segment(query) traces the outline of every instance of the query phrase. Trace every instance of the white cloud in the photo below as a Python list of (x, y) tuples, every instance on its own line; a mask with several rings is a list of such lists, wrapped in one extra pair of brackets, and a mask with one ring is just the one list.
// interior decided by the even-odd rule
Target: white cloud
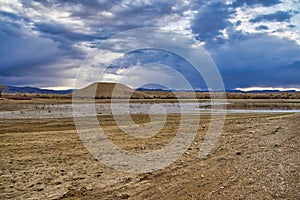
[(20, 10), (24, 7), (23, 6), (19, 0), (0, 0), (0, 10), (7, 12), (14, 13), (18, 13), (16, 12)]
[[(240, 20), (241, 24), (235, 27), (237, 31), (241, 31), (245, 33), (266, 33), (272, 36), (275, 36), (281, 38), (286, 38), (296, 41), (300, 46), (300, 13), (298, 12), (300, 9), (300, 2), (296, 1), (284, 0), (282, 3), (274, 5), (270, 7), (259, 6), (249, 7), (250, 6), (242, 7), (237, 7), (235, 10), (235, 14), (233, 14), (229, 20), (235, 25)], [(251, 19), (255, 19), (256, 17), (275, 13), (278, 12), (291, 12), (291, 17), (290, 21), (270, 21), (264, 20), (260, 22), (256, 23), (251, 22)], [(261, 30), (255, 29), (261, 25), (268, 26), (268, 30)], [(287, 26), (291, 24), (296, 25), (296, 28), (290, 28)]]
[(245, 92), (254, 91), (266, 90), (270, 90), (271, 92), (271, 90), (286, 91), (292, 91), (290, 90), (298, 91), (299, 93), (300, 89), (300, 88), (290, 88), (274, 87), (249, 87), (247, 88), (235, 88), (236, 90), (240, 90)]

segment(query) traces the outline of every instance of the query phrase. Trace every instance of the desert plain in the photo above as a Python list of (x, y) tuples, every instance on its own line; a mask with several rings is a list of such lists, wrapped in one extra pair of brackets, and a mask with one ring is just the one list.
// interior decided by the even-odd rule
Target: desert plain
[[(181, 156), (173, 163), (161, 169), (143, 173), (124, 172), (105, 165), (96, 159), (84, 146), (76, 130), (69, 108), (72, 102), (67, 99), (40, 99), (36, 98), (32, 100), (23, 100), (1, 99), (0, 104), (0, 199), (154, 199), (300, 199), (300, 155), (300, 99), (227, 99), (228, 112), (220, 135), (211, 152), (204, 158), (199, 158), (198, 154), (211, 121), (211, 114), (208, 107), (201, 115), (196, 135), (193, 142)], [(136, 138), (122, 132), (115, 122), (113, 115), (108, 112), (98, 112), (97, 118), (101, 127), (110, 140), (115, 144), (127, 151), (138, 153), (146, 153), (163, 147), (173, 138), (180, 124), (180, 113), (169, 113), (163, 127), (157, 134), (150, 138)], [(144, 125), (151, 122), (150, 116), (146, 113), (134, 113), (130, 115), (135, 124)], [(135, 104), (172, 103), (171, 99), (165, 100), (137, 100)], [(96, 100), (100, 104), (110, 103), (106, 100)], [(191, 115), (192, 121), (196, 115)]]

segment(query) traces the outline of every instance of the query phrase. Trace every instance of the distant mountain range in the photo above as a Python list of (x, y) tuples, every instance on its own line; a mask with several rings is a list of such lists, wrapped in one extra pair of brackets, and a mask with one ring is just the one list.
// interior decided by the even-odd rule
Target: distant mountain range
[[(74, 89), (60, 90), (56, 90), (42, 89), (35, 87), (28, 87), (30, 86), (23, 87), (7, 86), (7, 89), (4, 90), (4, 93), (25, 93), (34, 94), (32, 93), (39, 94), (67, 94), (71, 93), (76, 90)], [(162, 88), (148, 88), (140, 87), (142, 88), (137, 88), (136, 91), (144, 92), (148, 91), (165, 92), (192, 92), (189, 90), (173, 90)], [(257, 90), (249, 91), (245, 92), (240, 90), (226, 90), (226, 92), (231, 93), (265, 93), (278, 92), (282, 92), (282, 91), (276, 90)], [(207, 90), (196, 90), (196, 92), (210, 92)], [(285, 92), (297, 92), (294, 90), (287, 90), (289, 91), (284, 91)]]
[(34, 94), (32, 93), (39, 94), (68, 94), (73, 92), (74, 91), (73, 89), (63, 90), (56, 90), (42, 89), (34, 87), (28, 87), (30, 86), (23, 87), (7, 86), (7, 89), (4, 90), (4, 93), (25, 93)]
[[(231, 93), (264, 93), (281, 92), (298, 92), (295, 90), (287, 90), (283, 91), (277, 90), (255, 90), (244, 92), (246, 91), (230, 89), (228, 90), (226, 90), (226, 92)], [(150, 91), (173, 92), (211, 92), (208, 90), (197, 90), (197, 89), (193, 91), (191, 90), (176, 90), (158, 89), (140, 88), (135, 89), (138, 91)], [(213, 92), (221, 92), (223, 91), (215, 91)]]

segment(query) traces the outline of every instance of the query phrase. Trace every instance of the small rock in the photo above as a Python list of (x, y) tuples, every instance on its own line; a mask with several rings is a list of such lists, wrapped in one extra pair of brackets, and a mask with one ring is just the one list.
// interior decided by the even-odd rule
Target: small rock
[(60, 181), (55, 182), (56, 185), (59, 185), (63, 183)]
[(93, 190), (93, 187), (90, 185), (89, 185), (85, 188), (90, 191), (91, 190)]
[(128, 199), (130, 196), (127, 194), (123, 194), (119, 197), (122, 199)]
[(239, 151), (235, 153), (237, 154), (235, 155), (239, 155), (239, 156), (243, 153)]

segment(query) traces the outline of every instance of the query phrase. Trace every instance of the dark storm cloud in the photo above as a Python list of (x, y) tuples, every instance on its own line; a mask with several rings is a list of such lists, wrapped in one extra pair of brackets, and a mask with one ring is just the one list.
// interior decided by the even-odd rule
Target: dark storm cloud
[(73, 32), (66, 27), (63, 26), (56, 23), (47, 23), (39, 22), (34, 24), (35, 28), (33, 29), (36, 30), (40, 32), (53, 35), (57, 35), (66, 39), (72, 40), (75, 41), (82, 41), (91, 40), (94, 38), (90, 35), (88, 35), (86, 34)]
[(260, 5), (268, 7), (271, 6), (281, 3), (281, 0), (235, 0), (235, 2), (233, 4), (234, 7), (238, 7), (246, 5), (249, 6)]
[[(100, 41), (120, 32), (133, 28), (148, 26), (154, 26), (160, 18), (172, 13), (172, 7), (175, 2), (165, 1), (152, 1), (149, 3), (141, 1), (111, 1), (113, 0), (101, 1), (92, 0), (86, 1), (73, 0), (65, 1), (60, 1), (22, 1), (22, 10), (16, 10), (16, 12), (0, 11), (1, 34), (0, 39), (1, 46), (0, 53), (1, 60), (0, 69), (1, 83), (10, 85), (22, 84), (29, 84), (33, 83), (37, 86), (43, 85), (51, 79), (45, 77), (52, 77), (52, 83), (61, 81), (62, 77), (66, 76), (65, 72), (72, 68), (78, 68), (81, 62), (86, 57), (88, 48), (95, 48)], [(64, 15), (61, 21), (57, 21), (56, 14), (62, 14), (65, 12), (69, 13)], [(184, 12), (179, 5), (178, 13)], [(26, 12), (25, 10), (34, 10), (34, 12)], [(82, 25), (76, 25), (76, 22), (81, 22)], [(50, 13), (55, 10), (57, 13)], [(72, 25), (74, 21), (76, 26)], [(33, 81), (32, 77), (36, 77)]]
[[(77, 6), (81, 7), (83, 9), (77, 10), (72, 10), (72, 15), (79, 16), (85, 16), (92, 15), (98, 12), (103, 10), (107, 10), (111, 9), (114, 5), (118, 5), (123, 2), (119, 0), (105, 0), (101, 1), (97, 0), (84, 0), (86, 1), (78, 0), (66, 0), (68, 1), (54, 0), (49, 1), (41, 0), (36, 0), (34, 1), (38, 2), (44, 6), (49, 8), (50, 7), (59, 7), (64, 8), (69, 10)], [(24, 0), (23, 3), (26, 7), (32, 7), (32, 2)]]
[(242, 23), (242, 21), (238, 20), (235, 25), (236, 26), (240, 26)]
[[(285, 4), (279, 0), (237, 0), (232, 3), (218, 0), (208, 1), (204, 0), (198, 1), (159, 1), (151, 0), (147, 1), (107, 0), (90, 0), (86, 1), (76, 0), (62, 1), (58, 0), (48, 1), (41, 0), (29, 1), (24, 0), (21, 7), (0, 10), (0, 79), (1, 83), (12, 85), (28, 85), (50, 87), (64, 84), (65, 79), (73, 79), (77, 69), (88, 53), (102, 41), (115, 34), (134, 28), (150, 26), (159, 26), (175, 29), (177, 25), (180, 30), (187, 30), (193, 33), (197, 41), (205, 42), (204, 46), (217, 64), (224, 78), (225, 83), (228, 88), (255, 86), (261, 85), (268, 86), (289, 86), (296, 85), (300, 88), (299, 77), (299, 62), (300, 48), (299, 43), (286, 38), (286, 29), (296, 35), (299, 28), (293, 17), (297, 14), (291, 6), (283, 9), (270, 14), (246, 12), (239, 18), (237, 10), (255, 9), (261, 7), (268, 9), (278, 4)], [(129, 66), (135, 64), (142, 63), (139, 58), (147, 62), (153, 62), (157, 60), (164, 60), (166, 64), (175, 66), (182, 73), (192, 74), (185, 63), (179, 59), (163, 53), (158, 54), (142, 51), (133, 53), (136, 57), (126, 56), (127, 61), (118, 63)], [(274, 29), (273, 22), (280, 25)], [(270, 34), (276, 33), (277, 37)], [(189, 15), (185, 13), (194, 13)]]
[(51, 84), (56, 84), (59, 79), (65, 77), (61, 71), (62, 69), (66, 71), (66, 67), (62, 68), (62, 66), (58, 65), (52, 65), (57, 59), (61, 58), (61, 52), (55, 45), (52, 40), (40, 38), (35, 36), (30, 36), (16, 37), (13, 35), (3, 35), (3, 33), (0, 37), (1, 46), (0, 53), (1, 57), (0, 70), (0, 78), (1, 82), (10, 85), (23, 85), (24, 83), (28, 85), (33, 84), (39, 84), (39, 86), (47, 85), (46, 81), (52, 80)]
[(198, 35), (200, 40), (206, 40), (213, 39), (220, 35), (221, 33), (220, 31), (225, 28), (231, 24), (228, 20), (229, 17), (234, 11), (230, 9), (230, 7), (221, 2), (217, 2), (213, 3), (209, 3), (203, 7), (203, 4), (198, 5), (197, 7), (201, 8), (192, 23), (192, 27), (193, 33), (197, 34)]
[[(108, 37), (123, 31), (144, 26), (155, 26), (156, 22), (162, 17), (174, 13), (172, 7), (175, 2), (169, 1), (150, 1), (150, 3), (143, 1), (115, 1), (111, 0), (103, 1), (81, 1), (77, 0), (63, 1), (55, 0), (50, 3), (47, 1), (40, 1), (40, 3), (46, 7), (55, 9), (59, 8), (63, 8), (70, 13), (70, 17), (79, 18), (85, 22), (85, 26), (89, 27), (93, 32), (90, 36), (94, 36), (95, 33), (101, 35), (100, 37)], [(27, 3), (27, 7), (32, 7), (32, 3)], [(178, 10), (178, 15), (183, 10)]]
[(289, 12), (278, 11), (276, 12), (271, 14), (261, 15), (258, 16), (253, 19), (250, 20), (250, 22), (255, 23), (265, 21), (279, 21), (277, 22), (289, 21), (292, 16)]
[(294, 65), (294, 62), (289, 64), (270, 68), (252, 69), (251, 68), (247, 70), (238, 69), (230, 71), (222, 72), (224, 81), (227, 88), (231, 88), (233, 89), (239, 87), (250, 87), (254, 86), (261, 87), (299, 87), (300, 82), (298, 77), (300, 76), (299, 65)]
[(0, 80), (2, 84), (11, 85), (29, 85), (34, 84), (37, 86), (46, 86), (59, 83), (61, 78), (65, 77), (64, 71), (69, 68), (60, 64), (56, 65), (52, 65), (69, 53), (65, 50), (59, 48), (56, 42), (46, 37), (41, 37), (37, 34), (34, 34), (28, 26), (29, 19), (16, 14), (12, 14), (7, 12), (1, 12), (0, 25), (1, 23), (0, 36), (0, 42), (1, 46), (0, 51)]
[[(1, 71), (3, 69), (7, 70), (16, 67), (21, 66), (34, 65), (40, 63), (46, 63), (51, 61), (55, 57), (59, 56), (59, 52), (54, 42), (48, 39), (40, 38), (35, 35), (30, 35), (27, 31), (23, 29), (21, 25), (13, 23), (6, 23), (4, 27), (2, 27), (0, 37), (1, 48), (0, 49), (1, 60), (0, 67)], [(7, 71), (3, 71), (1, 74), (7, 73)]]
[[(266, 34), (251, 34), (245, 35), (241, 33), (236, 33), (231, 40), (223, 44), (217, 43), (206, 44), (206, 48), (216, 63), (223, 77), (225, 85), (227, 89), (233, 89), (239, 87), (263, 86), (284, 87), (299, 87), (300, 83), (300, 61), (300, 47), (292, 41), (275, 37), (271, 37)], [(194, 88), (206, 88), (204, 81), (196, 75), (197, 71), (193, 70), (193, 67), (182, 58), (173, 55), (167, 52), (154, 50), (141, 50), (128, 53), (122, 58), (114, 62), (110, 67), (110, 73), (115, 74), (119, 68), (129, 68), (135, 65), (142, 66), (148, 63), (158, 63), (170, 66), (186, 77), (192, 84)]]
[(22, 16), (12, 13), (4, 11), (1, 11), (0, 9), (0, 16), (4, 18), (8, 18), (14, 20), (14, 21), (19, 20), (27, 21), (28, 23), (29, 19), (29, 18)]
[(138, 50), (130, 52), (126, 54), (121, 58), (114, 61), (109, 67), (109, 68), (114, 75), (118, 69), (123, 68), (129, 68), (136, 65), (141, 66), (146, 65), (150, 63), (161, 64), (167, 66), (169, 66), (176, 71), (186, 78), (194, 89), (201, 88), (206, 88), (205, 82), (201, 76), (195, 68), (184, 58), (171, 52), (166, 51), (162, 50), (152, 49), (145, 49), (141, 50)]
[(291, 40), (274, 37), (271, 37), (265, 34), (248, 34), (247, 37), (236, 34), (232, 40), (227, 42), (226, 45), (220, 45), (216, 44), (208, 49), (210, 53), (220, 70), (224, 80), (226, 88), (246, 87), (257, 86), (269, 86), (273, 87), (280, 86), (300, 86), (300, 70), (299, 66), (300, 54), (300, 46)]
[(287, 25), (288, 28), (296, 28), (296, 26), (292, 24)]
[(256, 27), (256, 30), (268, 30), (269, 29), (268, 26), (264, 25), (259, 25), (261, 26)]
[[(220, 2), (206, 4), (204, 11), (201, 10), (193, 22), (192, 28), (194, 33), (199, 35), (201, 40), (205, 42), (205, 47), (209, 52), (219, 68), (224, 80), (225, 85), (227, 89), (233, 89), (239, 87), (264, 86), (286, 86), (300, 86), (300, 70), (295, 67), (300, 63), (296, 62), (300, 59), (300, 46), (294, 41), (284, 38), (280, 38), (275, 36), (271, 36), (263, 32), (269, 30), (268, 23), (277, 22), (285, 22), (290, 20), (294, 15), (288, 11), (278, 11), (271, 14), (248, 16), (250, 22), (254, 23), (266, 21), (265, 25), (256, 26), (253, 30), (261, 31), (261, 33), (247, 33), (234, 29), (242, 25), (242, 21), (238, 20), (234, 23), (230, 23), (229, 19), (236, 14), (235, 7), (252, 6), (272, 6), (281, 3), (281, 1), (242, 1), (244, 0), (225, 5)], [(278, 33), (284, 32), (284, 27), (279, 27), (274, 31)], [(222, 29), (226, 29), (228, 38), (223, 38)]]
[(38, 31), (43, 34), (43, 36), (51, 39), (56, 42), (59, 48), (63, 50), (64, 50), (65, 54), (68, 54), (69, 57), (85, 59), (86, 53), (77, 48), (73, 47), (74, 43), (79, 42), (83, 42), (81, 41), (87, 42), (89, 47), (94, 47), (93, 41), (102, 40), (107, 39), (108, 36), (99, 34), (89, 34), (78, 32), (73, 31), (71, 30), (67, 27), (63, 25), (55, 23), (45, 22), (37, 22), (39, 23), (34, 23), (34, 28), (32, 29)]

